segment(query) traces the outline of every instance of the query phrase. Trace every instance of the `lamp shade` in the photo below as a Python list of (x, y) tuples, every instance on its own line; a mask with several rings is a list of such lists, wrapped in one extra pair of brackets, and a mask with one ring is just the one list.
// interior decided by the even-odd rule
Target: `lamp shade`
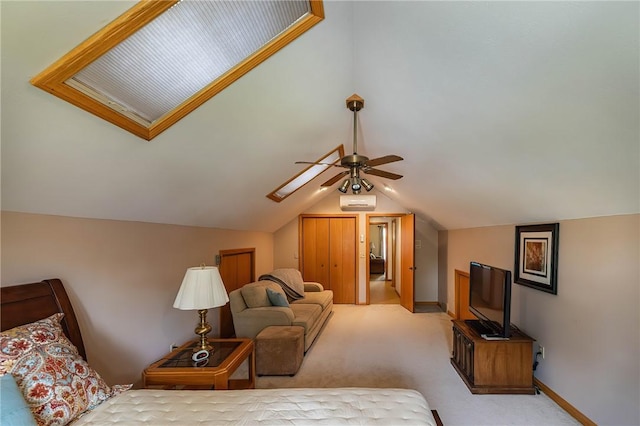
[(206, 266), (188, 268), (185, 275), (181, 286), (172, 307), (183, 310), (198, 310), (224, 306), (229, 300), (228, 296), (221, 277), (217, 267)]

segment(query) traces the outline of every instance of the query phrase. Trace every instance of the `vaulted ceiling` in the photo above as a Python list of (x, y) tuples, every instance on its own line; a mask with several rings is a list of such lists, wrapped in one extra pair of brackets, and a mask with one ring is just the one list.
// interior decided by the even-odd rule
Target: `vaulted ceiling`
[(405, 176), (397, 182), (371, 177), (378, 191), (387, 182), (393, 191), (384, 194), (441, 229), (538, 222), (640, 212), (640, 157), (639, 100), (640, 4), (636, 2), (324, 2), (325, 20), (151, 141), (150, 143), (30, 85), (28, 80), (132, 6), (133, 2), (1, 1), (2, 210), (265, 231), (274, 231), (336, 189), (317, 191), (334, 172), (328, 171), (279, 204), (264, 196), (304, 168), (296, 160), (314, 161), (342, 143), (351, 152), (352, 118), (343, 101), (355, 92), (365, 99), (365, 107), (359, 114), (359, 152), (371, 158), (393, 153), (406, 159), (382, 168)]

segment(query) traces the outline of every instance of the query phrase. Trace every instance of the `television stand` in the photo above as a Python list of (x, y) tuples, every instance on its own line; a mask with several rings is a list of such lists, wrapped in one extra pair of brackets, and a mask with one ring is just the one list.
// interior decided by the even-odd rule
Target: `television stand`
[(467, 319), (466, 321), (465, 319), (465, 324), (469, 326), (471, 328), (478, 334), (482, 336), (483, 335), (490, 335), (494, 333), (494, 331), (490, 328), (485, 325), (479, 320), (477, 320)]
[(486, 340), (463, 320), (453, 320), (453, 353), (451, 359), (451, 363), (471, 392), (475, 394), (535, 394), (535, 389), (533, 385), (533, 345), (534, 339), (515, 329), (508, 340)]

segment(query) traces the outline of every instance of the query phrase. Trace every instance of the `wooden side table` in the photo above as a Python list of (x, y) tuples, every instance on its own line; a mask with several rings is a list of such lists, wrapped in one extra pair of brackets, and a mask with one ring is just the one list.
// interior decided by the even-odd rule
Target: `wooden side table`
[[(198, 389), (250, 389), (255, 388), (255, 351), (252, 339), (208, 339), (209, 344), (215, 347), (209, 358), (196, 364), (191, 358), (193, 347), (200, 343), (196, 341), (189, 341), (146, 368), (142, 374), (144, 388), (152, 387)], [(248, 361), (248, 379), (230, 379), (231, 375), (246, 361)]]

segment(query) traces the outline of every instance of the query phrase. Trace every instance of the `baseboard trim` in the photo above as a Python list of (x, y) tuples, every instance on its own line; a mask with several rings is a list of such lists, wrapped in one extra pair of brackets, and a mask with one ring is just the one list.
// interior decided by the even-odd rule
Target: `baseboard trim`
[(416, 301), (415, 303), (414, 301), (414, 305), (429, 306), (440, 306), (439, 302), (435, 301), (419, 301), (421, 302)]
[(591, 420), (546, 385), (536, 378), (534, 376), (534, 385), (536, 386), (551, 399), (563, 409), (566, 411), (583, 425), (588, 426), (597, 426), (597, 424)]

